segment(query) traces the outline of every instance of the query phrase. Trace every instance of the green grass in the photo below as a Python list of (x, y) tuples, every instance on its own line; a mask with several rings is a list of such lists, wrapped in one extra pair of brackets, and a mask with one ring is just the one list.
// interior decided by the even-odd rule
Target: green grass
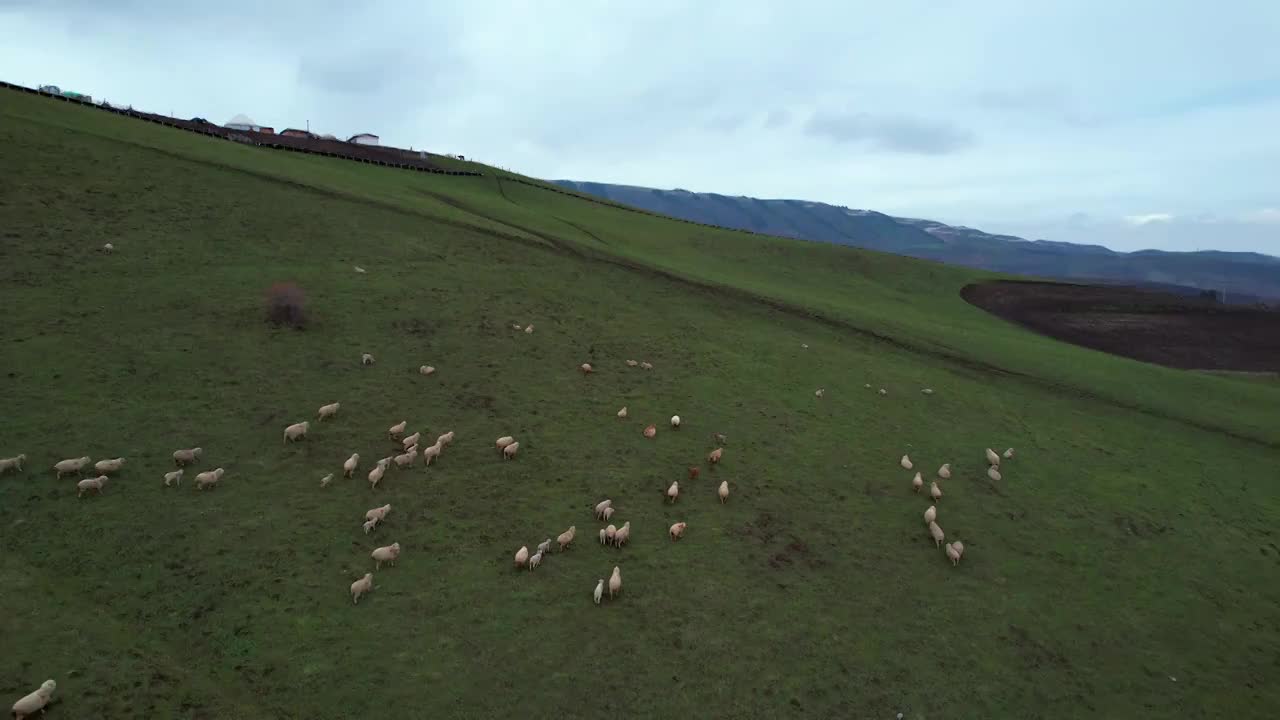
[[(565, 716), (710, 717), (1273, 717), (1280, 709), (1280, 548), (1276, 536), (1280, 385), (1157, 368), (1040, 338), (966, 305), (957, 290), (983, 273), (869, 252), (714, 230), (606, 207), (501, 178), (439, 177), (244, 147), (12, 92), (0, 101), (0, 382), (8, 408), (0, 419), (0, 457), (26, 452), (27, 472), (0, 478), (0, 697), (16, 699), (50, 676), (60, 684), (50, 717), (276, 718)], [(369, 462), (390, 452), (384, 428), (404, 418), (427, 435), (457, 431), (438, 468), (392, 473), (375, 494), (362, 479), (317, 487), (353, 451)], [(968, 549), (959, 569), (932, 546), (898, 457), (907, 451), (927, 473), (953, 462), (938, 522)], [(103, 496), (76, 500), (73, 480), (54, 481), (52, 462), (77, 455), (130, 458)], [(312, 323), (300, 333), (262, 323), (262, 291), (282, 279), (307, 290)], [(172, 450), (204, 446), (202, 468), (226, 467), (224, 483), (212, 493), (160, 487)], [(635, 529), (630, 547), (601, 549), (590, 507), (607, 495)], [(579, 541), (532, 573), (511, 570), (511, 555), (575, 524)], [(405, 549), (397, 567), (375, 572), (376, 590), (353, 608), (346, 587), (371, 567), (370, 549), (398, 540)], [(282, 446), (281, 429), (335, 400), (343, 410), (299, 445)], [(684, 468), (706, 456), (713, 431), (729, 435), (724, 464), (687, 484)], [(624, 597), (595, 608), (589, 593), (618, 564), (624, 573)], [(985, 480), (982, 449), (1017, 447), (1000, 484)], [(392, 502), (390, 522), (367, 538), (359, 529), (365, 508)], [(505, 433), (521, 439), (520, 458), (504, 464), (491, 443)], [(681, 478), (680, 503), (664, 507), (659, 491)], [(673, 545), (664, 532), (677, 519), (690, 523), (685, 539)], [(727, 506), (714, 498), (721, 478), (734, 487)], [(624, 367), (627, 357), (654, 362), (653, 372)], [(534, 335), (512, 332), (511, 322), (536, 324)], [(639, 434), (649, 421), (661, 426), (653, 442)], [(598, 372), (584, 379), (573, 368), (587, 360)], [(685, 419), (679, 433), (664, 426), (673, 412)]]

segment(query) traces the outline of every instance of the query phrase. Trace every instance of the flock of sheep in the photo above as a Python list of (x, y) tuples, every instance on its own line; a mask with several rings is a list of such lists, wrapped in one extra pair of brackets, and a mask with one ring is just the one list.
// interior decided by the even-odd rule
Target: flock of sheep
[[(936, 504), (943, 496), (943, 491), (935, 479), (930, 485), (929, 493), (933, 503), (925, 511), (923, 517), (928, 530), (937, 547), (943, 547), (953, 566), (958, 565), (965, 550), (963, 543), (957, 540), (944, 545), (945, 533), (936, 521), (938, 516)], [(988, 466), (987, 476), (996, 482), (1002, 478), (1000, 471), (1001, 456), (988, 447), (985, 451), (985, 456)], [(950, 463), (945, 463), (937, 471), (937, 479), (946, 480), (952, 476)], [(913, 492), (919, 493), (923, 486), (923, 479), (920, 472), (916, 472), (911, 481)], [(914, 469), (914, 464), (908, 455), (903, 455), (900, 460), (901, 467), (909, 471)], [(1003, 459), (1011, 459), (1015, 456), (1013, 448), (1008, 448), (1003, 454)]]

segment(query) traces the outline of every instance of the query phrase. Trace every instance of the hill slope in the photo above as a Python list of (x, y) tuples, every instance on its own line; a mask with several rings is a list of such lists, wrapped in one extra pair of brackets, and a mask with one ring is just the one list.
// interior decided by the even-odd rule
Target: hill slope
[[(27, 453), (26, 471), (0, 477), (0, 696), (16, 699), (50, 676), (60, 684), (53, 717), (348, 718), (374, 701), (388, 717), (495, 716), (519, 705), (537, 717), (580, 716), (603, 703), (645, 717), (1011, 716), (1034, 706), (1043, 716), (1268, 717), (1280, 703), (1280, 690), (1265, 681), (1280, 641), (1280, 550), (1269, 535), (1280, 513), (1271, 479), (1279, 454), (1275, 386), (1168, 370), (1057, 343), (996, 319), (959, 299), (959, 289), (988, 274), (872, 252), (696, 227), (586, 201), (486, 167), (484, 178), (441, 177), (249, 148), (29, 96), (3, 96), (0, 143), (7, 182), (0, 184), (0, 307), (6, 308), (0, 378), (7, 404), (0, 456)], [(362, 477), (372, 461), (391, 452), (385, 428), (405, 418), (426, 437), (458, 433), (437, 466), (394, 472), (373, 492)], [(952, 462), (938, 523), (969, 549), (954, 569), (926, 534), (901, 454), (909, 453), (926, 476)], [(129, 458), (103, 495), (77, 499), (73, 479), (54, 480), (52, 462), (81, 455)], [(262, 290), (283, 279), (307, 290), (311, 323), (301, 332), (262, 323)], [(227, 469), (216, 491), (161, 487), (174, 448), (203, 446), (201, 469)], [(628, 548), (600, 548), (590, 506), (609, 496), (634, 531)], [(533, 572), (512, 570), (511, 555), (576, 524), (578, 541)], [(347, 585), (372, 567), (369, 551), (394, 541), (405, 547), (397, 566), (375, 572), (375, 591), (353, 607)], [(1016, 446), (1000, 483), (986, 479), (982, 448)], [(595, 608), (590, 590), (619, 565), (624, 595)], [(391, 502), (389, 521), (368, 537), (359, 530), (365, 509)], [(353, 451), (363, 458), (357, 478), (318, 486)], [(520, 457), (503, 463), (491, 442), (506, 433), (521, 439)], [(312, 417), (308, 440), (283, 446), (282, 427)], [(705, 465), (713, 431), (729, 435), (723, 464)], [(674, 507), (661, 502), (661, 490), (678, 478), (683, 492)], [(342, 401), (336, 420), (314, 422), (317, 406)], [(690, 523), (685, 539), (671, 543), (665, 529), (678, 519)], [(734, 495), (721, 506), (714, 488), (727, 478)], [(650, 372), (624, 366), (627, 357), (653, 362)]]
[(1081, 281), (1112, 282), (1192, 292), (1201, 287), (1226, 292), (1230, 303), (1280, 300), (1280, 259), (1255, 253), (1209, 251), (1180, 253), (1151, 250), (1128, 253), (1115, 252), (1101, 246), (1023, 239), (1015, 236), (991, 234), (973, 228), (952, 226), (932, 220), (892, 217), (882, 213), (798, 200), (776, 200), (569, 180), (554, 180), (560, 186), (667, 215), (723, 227), (878, 250), (981, 269)]

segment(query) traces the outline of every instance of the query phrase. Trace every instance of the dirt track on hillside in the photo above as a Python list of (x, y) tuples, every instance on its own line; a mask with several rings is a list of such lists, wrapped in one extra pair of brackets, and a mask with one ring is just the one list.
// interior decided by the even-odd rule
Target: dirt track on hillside
[(960, 293), (966, 301), (1011, 322), (1056, 339), (1118, 355), (1175, 368), (1261, 372), (1280, 372), (1280, 312), (1221, 305), (1208, 300), (1122, 287), (1024, 281), (993, 281), (968, 285)]

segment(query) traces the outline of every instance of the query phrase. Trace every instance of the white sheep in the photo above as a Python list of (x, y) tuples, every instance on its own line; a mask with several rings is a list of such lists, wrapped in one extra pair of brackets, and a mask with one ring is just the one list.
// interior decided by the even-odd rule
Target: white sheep
[(503, 455), (504, 459), (514, 459), (520, 447), (520, 442), (514, 442), (503, 448)]
[(814, 392), (815, 397), (820, 399), (824, 397), (825, 391), (823, 388), (819, 388)]
[(723, 448), (717, 448), (708, 453), (708, 462), (711, 464), (717, 464), (721, 461), (723, 453)]
[(421, 432), (419, 431), (402, 439), (401, 441), (402, 447), (406, 450), (410, 447), (417, 444), (421, 437)]
[(364, 522), (362, 525), (363, 530), (366, 535), (370, 533), (374, 529), (375, 529), (379, 522), (378, 518), (375, 517)]
[(924, 513), (924, 521), (926, 526), (934, 522), (937, 518), (937, 511), (935, 505), (931, 505)]
[(613, 599), (615, 595), (620, 593), (622, 586), (621, 572), (619, 567), (615, 565), (609, 581), (609, 593), (610, 599)]
[(935, 541), (935, 547), (940, 547), (945, 539), (945, 534), (938, 524), (936, 522), (930, 522), (928, 527), (930, 534)]
[(428, 376), (433, 374), (436, 370), (433, 366), (427, 365), (422, 365), (419, 369), (420, 374), (424, 376)]
[(390, 503), (386, 504), (386, 505), (368, 510), (365, 515), (366, 520), (376, 519), (380, 522), (385, 521), (386, 516), (388, 515), (392, 507)]
[(606, 528), (600, 528), (598, 535), (600, 544), (605, 545), (607, 542), (607, 535)]
[(987, 474), (990, 479), (994, 481), (999, 481), (1003, 478), (996, 466), (992, 466), (988, 468)]
[(309, 421), (305, 421), (287, 426), (284, 431), (283, 438), (283, 443), (286, 444), (291, 441), (295, 442), (300, 439), (305, 438), (309, 429)]
[(365, 274), (367, 271), (363, 268), (359, 266), (353, 266), (354, 271), (359, 274)]
[(527, 546), (521, 546), (515, 555), (514, 560), (514, 564), (517, 569), (527, 564), (530, 554)]
[(524, 329), (525, 334), (532, 334), (534, 331), (534, 327), (531, 323)]
[(673, 503), (677, 500), (679, 493), (678, 481), (673, 481), (673, 482), (666, 491), (666, 496), (669, 501)]
[(26, 454), (20, 454), (10, 458), (0, 459), (0, 474), (4, 474), (10, 470), (16, 469), (19, 473), (23, 471), (22, 464), (26, 459)]
[(610, 524), (602, 529), (601, 532), (603, 538), (602, 542), (606, 545), (614, 544), (617, 532), (617, 528), (612, 524)]
[(438, 437), (436, 443), (443, 446), (447, 446), (451, 444), (455, 437), (455, 431), (450, 431), (439, 436)]
[(118, 472), (122, 469), (126, 461), (125, 458), (119, 457), (118, 458), (101, 460), (94, 464), (95, 470), (101, 475), (106, 475)]
[(602, 579), (598, 579), (598, 583), (594, 590), (593, 595), (594, 603), (598, 605), (601, 604), (602, 594), (603, 596), (604, 580)]
[(649, 370), (653, 369), (654, 365), (646, 361), (639, 364), (642, 369)]
[(913, 464), (908, 455), (904, 454), (900, 461), (900, 466), (907, 470), (913, 470)]
[(419, 452), (415, 445), (410, 451), (396, 456), (393, 461), (397, 469), (401, 469), (412, 466), (416, 462)]
[(886, 396), (888, 394), (887, 393), (886, 389), (882, 388), (878, 389), (878, 394), (882, 396)]
[(364, 594), (374, 589), (372, 573), (366, 573), (362, 578), (352, 583), (350, 589), (353, 600), (353, 604), (357, 604), (360, 597)]
[(388, 436), (390, 440), (398, 440), (400, 436), (404, 433), (407, 427), (407, 420), (402, 420), (402, 421), (388, 428)]
[(376, 487), (383, 478), (385, 474), (386, 465), (378, 464), (366, 476), (372, 490), (376, 490)]
[(323, 488), (329, 486), (333, 479), (334, 475), (333, 473), (329, 473), (320, 479), (320, 486)]
[(932, 395), (934, 393), (933, 389), (929, 388), (924, 388), (921, 390), (922, 394), (928, 395)]
[(343, 464), (343, 472), (344, 478), (350, 478), (358, 467), (360, 458), (359, 453), (353, 453)]
[(22, 720), (38, 711), (44, 714), (45, 708), (52, 700), (52, 696), (56, 689), (56, 681), (51, 678), (42, 683), (39, 688), (18, 700), (12, 707), (11, 713), (15, 720)]
[(938, 477), (942, 479), (950, 479), (951, 475), (951, 471), (950, 464), (948, 463), (941, 466), (937, 472)]
[(85, 467), (90, 464), (90, 456), (83, 456), (83, 457), (71, 459), (65, 459), (58, 462), (53, 467), (57, 473), (57, 479), (61, 479), (63, 474), (74, 473), (81, 473)]
[(964, 549), (963, 543), (957, 540), (945, 546), (946, 548), (946, 554), (954, 566), (958, 565), (961, 559)]
[(943, 495), (943, 493), (938, 485), (936, 481), (931, 483), (930, 494), (931, 498), (935, 501), (938, 501)]
[(184, 475), (185, 471), (182, 467), (178, 469), (164, 474), (164, 486), (167, 487), (176, 485), (179, 486)]
[(720, 501), (722, 504), (726, 502), (730, 494), (728, 481), (724, 480), (720, 485), (718, 489), (718, 494)]
[(340, 407), (340, 402), (335, 402), (333, 403), (321, 406), (318, 411), (318, 420), (335, 417)]
[(552, 543), (552, 539), (548, 538), (541, 543), (537, 546), (536, 551), (544, 554), (548, 554)]
[(595, 507), (595, 517), (598, 519), (603, 517), (606, 509), (609, 509), (612, 505), (612, 499), (605, 499), (597, 504)]
[(564, 552), (574, 539), (576, 534), (576, 526), (572, 526), (567, 530), (558, 536), (557, 540), (560, 552)]
[(687, 526), (687, 522), (678, 522), (669, 527), (669, 534), (673, 542), (681, 538)]
[(611, 518), (616, 509), (611, 506), (606, 508), (603, 512), (602, 517), (603, 520), (607, 521)]
[(1012, 459), (1015, 453), (1013, 448), (1009, 448), (1004, 451), (1003, 456), (1006, 459)]
[(224, 475), (224, 469), (220, 467), (213, 470), (200, 473), (195, 476), (194, 482), (197, 490), (202, 490), (206, 487), (215, 487)]
[(396, 542), (390, 545), (377, 548), (371, 552), (371, 557), (375, 560), (376, 564), (375, 569), (380, 569), (382, 564), (386, 562), (393, 566), (400, 553), (400, 544)]
[(516, 441), (513, 436), (504, 436), (497, 439), (495, 443), (496, 449), (500, 451)]
[(511, 326), (513, 330), (517, 330), (518, 331), (522, 330), (522, 326), (521, 325), (517, 323), (513, 323), (512, 326)]
[(394, 456), (387, 456), (376, 461), (376, 465), (381, 466), (385, 471), (394, 460)]
[(651, 439), (656, 436), (656, 425), (651, 424), (644, 428), (642, 435), (646, 438)]
[(176, 450), (173, 454), (174, 464), (180, 467), (192, 463), (201, 457), (202, 453), (202, 448), (197, 447), (193, 448)]
[(373, 355), (369, 353), (363, 353), (361, 357), (361, 365), (371, 365), (375, 363), (375, 359)]
[(629, 367), (636, 367), (639, 363), (633, 359), (629, 359), (624, 362)]
[(913, 491), (918, 493), (922, 489), (923, 485), (922, 477), (920, 472), (916, 472), (912, 480)]
[(433, 460), (438, 459), (442, 452), (443, 446), (439, 440), (436, 443), (422, 450), (422, 454), (424, 462), (424, 466), (429, 466)]
[(114, 252), (114, 246), (111, 242), (106, 242), (102, 247), (102, 251), (107, 254), (110, 254)]
[(84, 493), (90, 490), (96, 490), (100, 495), (109, 479), (108, 475), (101, 475), (95, 478), (88, 478), (81, 480), (77, 483), (78, 491), (77, 497), (82, 497)]
[(579, 370), (585, 375), (593, 373), (594, 369), (590, 363), (584, 363), (579, 366)]
[(623, 406), (615, 415), (620, 419), (626, 419), (628, 416), (628, 410), (627, 406)]
[(681, 423), (681, 419), (679, 415), (673, 415), (670, 420), (671, 427), (674, 429), (678, 429)]
[(544, 554), (540, 551), (533, 554), (530, 558), (528, 563), (528, 567), (530, 571), (534, 570), (541, 562)]
[(617, 529), (614, 536), (614, 542), (615, 546), (620, 547), (628, 542), (631, 529), (630, 521), (627, 521), (623, 526)]
[(999, 466), (1000, 462), (1000, 456), (988, 447), (985, 451), (986, 459), (989, 465), (994, 466)]

